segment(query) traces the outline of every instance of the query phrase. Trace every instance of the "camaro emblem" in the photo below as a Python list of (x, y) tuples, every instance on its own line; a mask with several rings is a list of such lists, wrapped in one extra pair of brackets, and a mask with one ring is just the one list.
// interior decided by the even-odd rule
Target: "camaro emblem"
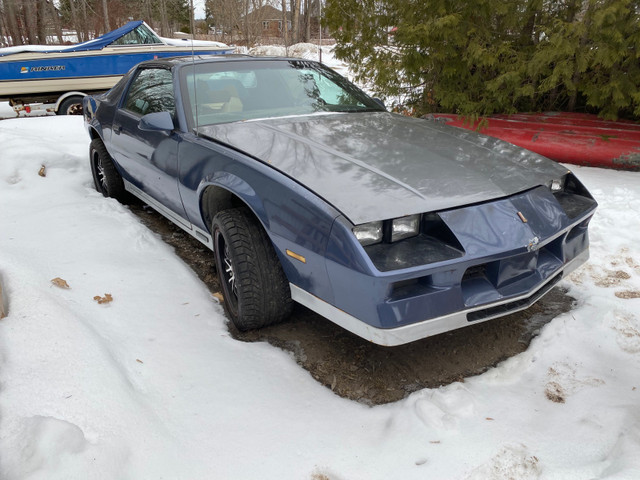
[(539, 238), (537, 236), (530, 240), (530, 241), (528, 245), (527, 244), (527, 249), (529, 252), (534, 251), (538, 249), (539, 242)]

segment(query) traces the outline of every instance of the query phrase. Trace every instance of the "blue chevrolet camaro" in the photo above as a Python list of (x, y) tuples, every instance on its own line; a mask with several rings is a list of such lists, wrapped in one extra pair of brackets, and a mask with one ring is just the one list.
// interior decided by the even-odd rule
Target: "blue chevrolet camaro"
[(136, 66), (108, 93), (84, 99), (85, 122), (91, 137), (90, 160), (97, 191), (120, 200), (133, 193), (213, 250), (228, 316), (240, 330), (258, 328), (284, 319), (297, 301), (363, 338), (382, 345), (398, 345), (524, 309), (548, 292), (562, 277), (588, 259), (588, 225), (597, 206), (594, 199), (571, 171), (538, 155), (493, 138), (433, 122), (389, 113), (380, 103), (322, 64), (300, 59), (217, 56), (147, 61)]

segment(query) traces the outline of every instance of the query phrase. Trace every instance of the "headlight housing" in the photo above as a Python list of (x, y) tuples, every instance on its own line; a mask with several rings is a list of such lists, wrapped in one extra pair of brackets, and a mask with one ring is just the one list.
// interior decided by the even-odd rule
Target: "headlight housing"
[(417, 235), (419, 233), (420, 225), (420, 215), (412, 215), (394, 219), (391, 222), (391, 242), (394, 242)]
[(354, 234), (362, 246), (366, 246), (381, 242), (383, 238), (383, 221), (377, 221), (355, 226), (352, 230)]
[(367, 246), (383, 242), (392, 243), (418, 235), (420, 232), (421, 214), (416, 214), (383, 221), (371, 222), (355, 226), (352, 230), (357, 239), (362, 246)]
[(598, 204), (591, 195), (573, 173), (569, 172), (561, 178), (561, 189), (555, 190), (551, 181), (548, 185), (556, 199), (569, 218), (574, 218), (594, 207)]
[(556, 178), (555, 178), (547, 182), (547, 186), (551, 191), (551, 192), (555, 194), (563, 191), (565, 187), (565, 184), (567, 175), (566, 174), (560, 177)]

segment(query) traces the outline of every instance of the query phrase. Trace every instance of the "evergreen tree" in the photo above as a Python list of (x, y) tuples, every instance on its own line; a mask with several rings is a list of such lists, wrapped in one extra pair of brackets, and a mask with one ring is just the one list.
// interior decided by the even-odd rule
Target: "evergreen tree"
[(537, 110), (591, 108), (607, 116), (640, 114), (640, 76), (638, 58), (640, 35), (638, 0), (567, 0), (560, 2), (545, 0), (512, 0), (505, 2), (486, 0), (327, 0), (324, 19), (338, 42), (336, 54), (354, 65), (358, 80), (369, 82), (377, 95), (399, 99), (398, 103), (417, 114), (433, 111), (449, 111), (472, 117), (494, 113)]

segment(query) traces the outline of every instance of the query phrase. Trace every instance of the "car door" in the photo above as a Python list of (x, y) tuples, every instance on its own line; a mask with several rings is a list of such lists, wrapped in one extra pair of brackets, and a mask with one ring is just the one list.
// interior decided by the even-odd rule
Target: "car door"
[(177, 176), (178, 162), (178, 145), (182, 136), (176, 131), (146, 131), (139, 128), (140, 119), (146, 114), (167, 111), (175, 118), (175, 101), (172, 74), (170, 70), (164, 68), (152, 67), (140, 69), (131, 83), (115, 115), (111, 140), (112, 154), (123, 171), (123, 178), (135, 187), (138, 194), (160, 211), (174, 220), (187, 225), (186, 216), (179, 193)]

